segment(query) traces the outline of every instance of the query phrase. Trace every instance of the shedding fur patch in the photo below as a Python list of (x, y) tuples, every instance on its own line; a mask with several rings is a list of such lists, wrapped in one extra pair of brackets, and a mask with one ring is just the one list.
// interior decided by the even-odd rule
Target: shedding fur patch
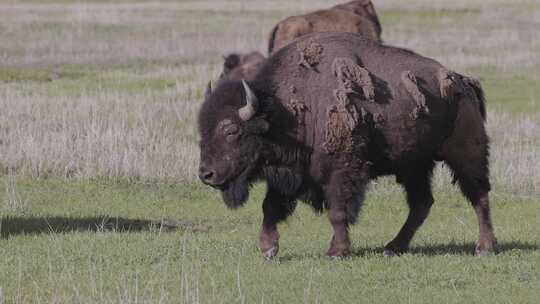
[(298, 124), (304, 124), (304, 119), (305, 113), (308, 109), (308, 107), (302, 102), (294, 98), (292, 98), (287, 105), (287, 107), (293, 114), (297, 119)]
[(290, 85), (289, 87), (289, 91), (291, 94), (295, 94), (297, 89), (296, 88), (294, 85)]
[(375, 93), (375, 89), (368, 70), (360, 66), (350, 58), (341, 57), (334, 59), (332, 66), (332, 70), (338, 81), (338, 89), (342, 90), (347, 93), (357, 93), (359, 89), (362, 90), (365, 99), (374, 103)]
[(352, 133), (358, 123), (359, 117), (360, 116), (355, 106), (349, 103), (346, 92), (339, 90), (334, 90), (334, 94), (339, 104), (329, 107), (327, 112), (328, 120), (326, 125), (325, 142), (323, 146), (327, 153), (342, 152), (352, 152), (353, 146), (353, 138)]
[(328, 120), (326, 124), (325, 141), (323, 147), (327, 153), (343, 152), (350, 153), (353, 151), (354, 141), (353, 133), (358, 124), (364, 120), (367, 114), (364, 109), (360, 107), (360, 113), (357, 107), (349, 98), (348, 94), (354, 94), (363, 95), (364, 99), (374, 103), (375, 93), (375, 89), (368, 70), (360, 66), (351, 58), (340, 57), (334, 59), (332, 66), (333, 73), (336, 77), (338, 84), (338, 88), (334, 90), (334, 94), (337, 104), (330, 106), (327, 111)]
[(416, 107), (411, 114), (412, 119), (417, 119), (423, 115), (429, 114), (429, 109), (427, 108), (425, 96), (421, 92), (419, 89), (416, 77), (414, 75), (411, 71), (404, 71), (401, 76), (402, 82), (408, 93), (409, 93), (416, 103)]
[(320, 63), (324, 48), (321, 44), (317, 43), (310, 39), (307, 46), (300, 50), (300, 59), (298, 63), (301, 66), (311, 69), (316, 66)]
[(452, 74), (449, 70), (442, 68), (440, 68), (437, 75), (440, 86), (440, 93), (442, 98), (446, 98), (452, 95), (453, 93), (453, 87), (454, 83), (453, 79)]

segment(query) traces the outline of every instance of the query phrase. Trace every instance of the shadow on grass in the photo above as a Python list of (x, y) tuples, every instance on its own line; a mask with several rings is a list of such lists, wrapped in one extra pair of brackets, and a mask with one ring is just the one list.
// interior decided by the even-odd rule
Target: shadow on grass
[[(407, 254), (418, 255), (432, 256), (449, 255), (460, 255), (471, 256), (475, 255), (475, 250), (476, 244), (472, 242), (465, 243), (455, 243), (439, 244), (416, 246), (411, 246)], [(499, 242), (496, 249), (496, 255), (510, 251), (535, 251), (540, 250), (540, 244), (517, 241), (510, 242)], [(352, 257), (359, 257), (371, 255), (382, 255), (385, 247), (377, 247), (375, 248), (362, 248), (353, 250)]]
[[(411, 247), (407, 254), (411, 255), (426, 256), (439, 256), (450, 255), (471, 256), (475, 256), (475, 243), (470, 242), (460, 244), (454, 243), (417, 246)], [(540, 250), (540, 244), (528, 243), (526, 242), (515, 241), (511, 242), (499, 242), (495, 255), (512, 251), (521, 252), (536, 251)], [(374, 247), (372, 248), (355, 248), (349, 258), (366, 257), (372, 257), (383, 256), (384, 247)], [(308, 258), (318, 259), (324, 257), (316, 254), (301, 255), (287, 254), (277, 258), (282, 262), (287, 262), (296, 260), (300, 260)]]
[[(430, 256), (450, 254), (448, 255), (474, 255), (476, 244), (471, 242), (460, 244), (453, 243), (418, 246), (411, 247), (409, 251), (412, 254), (418, 254)], [(510, 251), (535, 251), (540, 250), (540, 245), (532, 243), (517, 241), (513, 241), (511, 242), (499, 242), (496, 248), (496, 254), (504, 253)]]
[(83, 232), (87, 231), (94, 232), (135, 232), (155, 230), (166, 231), (184, 230), (198, 232), (205, 232), (209, 230), (210, 226), (183, 221), (171, 220), (153, 221), (137, 219), (113, 218), (104, 216), (76, 218), (72, 217), (4, 217), (0, 218), (0, 238), (7, 238), (18, 235), (23, 234), (62, 233)]

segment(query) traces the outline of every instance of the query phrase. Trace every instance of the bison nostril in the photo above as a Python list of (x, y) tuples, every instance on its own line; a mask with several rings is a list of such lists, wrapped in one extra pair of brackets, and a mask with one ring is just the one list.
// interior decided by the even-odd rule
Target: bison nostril
[(206, 183), (210, 184), (215, 176), (215, 171), (211, 170), (201, 169), (199, 173), (199, 176), (201, 180), (205, 183)]
[(207, 172), (203, 173), (203, 179), (205, 180), (209, 180), (213, 177), (214, 173), (212, 172)]

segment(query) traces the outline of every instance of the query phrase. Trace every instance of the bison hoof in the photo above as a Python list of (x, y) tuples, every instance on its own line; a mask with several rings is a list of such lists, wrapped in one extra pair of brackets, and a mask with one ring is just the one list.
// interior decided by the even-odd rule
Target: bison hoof
[(484, 257), (489, 256), (493, 254), (493, 251), (489, 250), (478, 250), (478, 248), (475, 252), (475, 255), (479, 257)]
[(336, 249), (330, 248), (326, 254), (327, 257), (331, 259), (340, 259), (346, 257), (350, 255), (350, 251), (347, 247), (347, 249)]
[(383, 256), (386, 257), (393, 257), (399, 255), (399, 254), (389, 249), (385, 249), (383, 252)]
[(475, 255), (479, 257), (483, 257), (493, 255), (495, 251), (494, 250), (494, 246), (490, 246), (484, 247), (486, 246), (477, 245), (475, 251)]
[(391, 257), (398, 256), (406, 252), (407, 252), (408, 248), (407, 246), (402, 246), (394, 244), (396, 243), (390, 242), (385, 247), (383, 252), (383, 256), (387, 257)]
[(269, 229), (267, 230), (263, 228), (260, 235), (259, 242), (259, 247), (261, 252), (263, 256), (266, 260), (270, 260), (278, 254), (279, 248), (279, 234), (276, 229)]
[(475, 251), (476, 256), (481, 256), (479, 257), (487, 256), (493, 254), (494, 254), (497, 242), (496, 238), (493, 236), (489, 237), (481, 237), (476, 246)]
[(279, 246), (277, 245), (274, 246), (268, 249), (264, 250), (262, 250), (263, 257), (267, 260), (272, 260), (277, 254), (279, 250)]

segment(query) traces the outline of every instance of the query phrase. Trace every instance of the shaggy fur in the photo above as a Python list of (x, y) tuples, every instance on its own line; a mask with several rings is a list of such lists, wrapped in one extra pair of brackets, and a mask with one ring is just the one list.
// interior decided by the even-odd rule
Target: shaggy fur
[[(246, 94), (241, 82), (223, 82), (204, 102), (198, 119), (201, 136), (201, 179), (206, 183), (222, 190), (227, 204), (235, 208), (245, 202), (250, 183), (259, 180), (267, 181), (268, 192), (263, 205), (264, 217), (260, 240), (261, 252), (269, 259), (278, 252), (277, 223), (285, 219), (294, 209), (296, 200), (303, 200), (318, 210), (327, 209), (334, 233), (327, 255), (342, 256), (350, 253), (348, 227), (356, 221), (368, 182), (382, 175), (394, 175), (406, 192), (410, 213), (402, 229), (386, 247), (386, 254), (398, 254), (407, 250), (410, 241), (429, 213), (433, 200), (431, 192), (431, 174), (436, 161), (444, 161), (451, 169), (464, 194), (474, 206), (480, 225), (480, 237), (476, 253), (483, 254), (492, 250), (496, 244), (489, 212), (488, 138), (484, 126), (485, 102), (479, 82), (450, 71), (435, 61), (406, 50), (382, 45), (361, 35), (346, 33), (318, 33), (303, 37), (278, 52), (266, 61), (249, 85), (257, 97), (259, 106), (255, 116), (246, 121), (241, 120), (237, 111), (246, 104)], [(298, 64), (304, 46), (312, 43), (320, 45), (322, 49), (316, 69)], [(425, 115), (417, 115), (420, 107)]]

